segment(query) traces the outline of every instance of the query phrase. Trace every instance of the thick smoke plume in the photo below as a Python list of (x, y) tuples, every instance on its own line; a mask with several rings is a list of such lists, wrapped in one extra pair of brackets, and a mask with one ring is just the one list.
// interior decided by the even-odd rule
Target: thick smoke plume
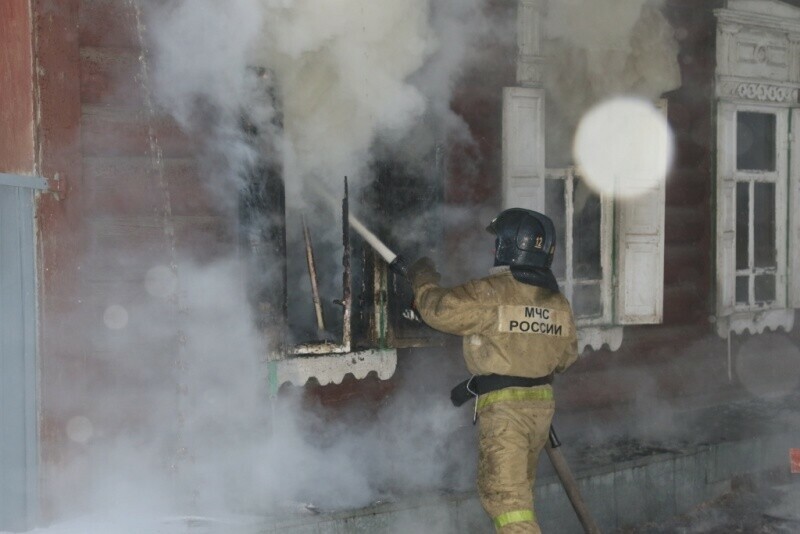
[(314, 177), (322, 180), (358, 175), (368, 161), (369, 149), (379, 130), (406, 132), (422, 115), (427, 107), (423, 94), (407, 80), (410, 75), (420, 69), (433, 50), (435, 38), (428, 23), (429, 7), (425, 1), (405, 2), (389, 2), (354, 0), (332, 3), (309, 1), (294, 2), (288, 10), (285, 3), (263, 0), (265, 24), (262, 41), (256, 49), (254, 60), (273, 69), (279, 85), (287, 137), (293, 149), (288, 169), (289, 183), (295, 178)]
[[(56, 527), (51, 531), (113, 534), (151, 530), (146, 517), (197, 515), (221, 517), (308, 512), (306, 504), (325, 510), (361, 506), (425, 488), (466, 489), (473, 478), (472, 426), (448, 402), (444, 385), (427, 380), (454, 365), (442, 363), (442, 356), (404, 368), (401, 389), (375, 414), (346, 414), (335, 424), (304, 403), (297, 390), (271, 400), (266, 389), (266, 340), (255, 327), (239, 256), (200, 265), (182, 255), (166, 231), (165, 250), (112, 259), (125, 283), (109, 289), (101, 316), (86, 319), (94, 326), (89, 336), (108, 350), (97, 354), (98, 363), (119, 378), (109, 386), (100, 386), (103, 402), (90, 408), (70, 401), (70, 392), (63, 392), (71, 459), (58, 466), (55, 512), (71, 518), (102, 511), (102, 515)], [(281, 166), (290, 208), (301, 208), (308, 183), (340, 184), (344, 175), (366, 184), (377, 145), (394, 146), (391, 156), (412, 161), (442, 140), (440, 134), (467, 136), (465, 127), (449, 108), (450, 95), (476, 36), (487, 30), (477, 0), (393, 1), (184, 0), (169, 2), (131, 1), (141, 18), (143, 90), (152, 91), (147, 115), (169, 114), (191, 138), (199, 140), (201, 177), (232, 224), (250, 173), (262, 163)], [(151, 133), (152, 166), (164, 166), (158, 139)], [(443, 125), (434, 134), (422, 127), (422, 122)], [(97, 259), (108, 253), (98, 244), (92, 252)]]
[[(234, 259), (201, 266), (182, 260), (177, 274), (163, 264), (152, 267), (139, 300), (110, 306), (115, 308), (97, 328), (111, 343), (129, 347), (133, 338), (141, 349), (130, 349), (127, 360), (103, 362), (128, 378), (99, 408), (74, 407), (65, 431), (77, 455), (61, 472), (65, 491), (59, 495), (65, 516), (77, 518), (46, 533), (123, 534), (130, 532), (173, 532), (161, 523), (166, 518), (176, 518), (175, 532), (186, 532), (178, 526), (180, 516), (239, 522), (251, 517), (267, 524), (276, 517), (307, 514), (365, 506), (416, 491), (470, 488), (474, 475), (473, 428), (463, 412), (451, 407), (442, 378), (449, 382), (460, 372), (458, 355), (430, 355), (408, 362), (398, 379), (400, 387), (377, 412), (367, 406), (347, 410), (332, 422), (321, 408), (304, 401), (300, 389), (290, 387), (274, 400), (266, 392), (265, 341), (255, 328), (242, 279), (242, 266)], [(169, 311), (179, 287), (182, 306), (179, 316)], [(182, 348), (178, 356), (168, 347), (180, 331)], [(175, 360), (180, 364), (174, 375), (157, 376)]]
[[(480, 0), (415, 1), (407, 2), (354, 0), (332, 3), (319, 1), (237, 0), (227, 3), (187, 0), (162, 5), (152, 4), (148, 12), (156, 104), (179, 121), (183, 128), (204, 142), (201, 170), (222, 207), (234, 212), (246, 177), (253, 169), (265, 164), (280, 169), (286, 192), (286, 227), (289, 285), (298, 295), (289, 304), (289, 321), (300, 326), (301, 338), (309, 325), (300, 325), (310, 303), (309, 284), (293, 278), (305, 270), (301, 215), (305, 215), (318, 250), (319, 283), (327, 302), (340, 296), (338, 286), (340, 280), (341, 234), (335, 214), (317, 202), (319, 188), (339, 195), (346, 175), (355, 194), (372, 183), (375, 160), (397, 163), (425, 178), (431, 174), (430, 154), (448, 138), (463, 140), (470, 136), (465, 124), (451, 111), (450, 102), (454, 87), (478, 40), (494, 30), (485, 19)], [(366, 209), (354, 201), (350, 209), (357, 212)]]
[[(297, 203), (305, 181), (339, 185), (344, 175), (356, 179), (367, 173), (375, 143), (382, 137), (398, 144), (413, 130), (419, 132), (423, 117), (450, 134), (464, 133), (464, 126), (449, 108), (452, 89), (477, 38), (488, 31), (477, 0), (435, 2), (419, 0), (408, 2), (353, 0), (331, 3), (314, 0), (238, 0), (222, 3), (205, 0), (186, 0), (150, 10), (155, 89), (158, 103), (189, 131), (205, 133), (216, 157), (221, 155), (234, 175), (257, 156), (281, 160), (290, 200)], [(259, 129), (273, 137), (272, 152), (256, 154), (241, 132), (242, 114)], [(407, 148), (414, 156), (429, 149), (439, 140), (417, 134)], [(282, 117), (281, 128), (274, 130), (276, 112)], [(254, 73), (265, 68), (267, 81)]]

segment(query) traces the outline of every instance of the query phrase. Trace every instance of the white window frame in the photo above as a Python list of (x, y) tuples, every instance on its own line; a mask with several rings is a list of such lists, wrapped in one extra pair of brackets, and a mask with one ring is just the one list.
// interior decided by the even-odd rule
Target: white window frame
[[(622, 343), (623, 325), (661, 323), (663, 316), (663, 281), (665, 184), (661, 183), (645, 189), (635, 198), (617, 201), (601, 196), (601, 252), (602, 256), (604, 313), (602, 318), (582, 319), (578, 321), (578, 335), (579, 351), (590, 345), (595, 350), (605, 345), (616, 351)], [(544, 89), (537, 87), (507, 87), (503, 94), (503, 136), (502, 209), (518, 207), (545, 212), (545, 191), (548, 172), (545, 168)], [(572, 204), (570, 200), (567, 204), (567, 249), (571, 266), (571, 228)], [(570, 283), (571, 277), (568, 273), (565, 292), (570, 298), (574, 288)], [(575, 171), (550, 170), (550, 177), (570, 171), (573, 177)], [(666, 100), (657, 103), (662, 110), (666, 111)], [(571, 200), (572, 186), (567, 194)]]
[(600, 282), (603, 313), (597, 317), (590, 317), (576, 318), (577, 327), (607, 325), (613, 323), (613, 290), (612, 281), (613, 277), (608, 274), (613, 272), (612, 266), (614, 205), (612, 198), (600, 193), (601, 214), (600, 227), (600, 262), (603, 275), (602, 279), (579, 282), (574, 279), (574, 257), (573, 253), (574, 233), (574, 203), (573, 205), (575, 181), (581, 179), (573, 166), (562, 169), (547, 169), (546, 174), (546, 180), (565, 180), (564, 192), (565, 218), (565, 236), (559, 236), (560, 242), (558, 246), (565, 251), (565, 277), (558, 281), (567, 299), (572, 302), (576, 285), (587, 285), (591, 282)]
[[(748, 268), (739, 270), (734, 266), (734, 310), (739, 311), (760, 311), (766, 309), (785, 309), (787, 302), (786, 279), (787, 233), (786, 223), (787, 219), (787, 205), (779, 200), (788, 196), (788, 182), (787, 178), (788, 160), (789, 110), (772, 108), (763, 106), (742, 105), (734, 107), (736, 114), (743, 112), (771, 114), (775, 116), (776, 171), (758, 171), (734, 169), (733, 179), (734, 183), (734, 206), (737, 205), (738, 183), (747, 183), (749, 191), (748, 228)], [(776, 268), (757, 268), (754, 264), (755, 249), (754, 234), (754, 192), (756, 183), (773, 183), (775, 187), (775, 220)], [(758, 303), (754, 301), (754, 279), (757, 274), (774, 274), (776, 278), (776, 287), (775, 300), (770, 303)], [(748, 303), (742, 305), (736, 301), (735, 290), (736, 277), (748, 275)]]
[[(786, 105), (757, 104), (746, 102), (721, 101), (718, 105), (717, 168), (717, 316), (716, 320), (718, 333), (721, 337), (728, 337), (730, 330), (740, 334), (746, 330), (754, 334), (781, 327), (789, 331), (793, 326), (794, 311), (788, 308), (787, 262), (789, 253), (788, 240), (789, 156), (790, 122), (791, 107)], [(775, 115), (775, 171), (763, 171), (741, 170), (737, 169), (737, 119), (740, 112), (764, 113)], [(755, 183), (775, 183), (775, 221), (776, 269), (754, 268), (753, 209)], [(749, 183), (748, 238), (748, 268), (736, 269), (736, 225), (737, 187), (739, 183)], [(775, 273), (776, 287), (775, 301), (768, 303), (758, 303), (749, 301), (754, 295), (754, 276), (762, 271)], [(736, 299), (736, 277), (748, 275), (748, 303), (738, 303)]]
[[(731, 332), (761, 333), (766, 329), (792, 330), (794, 322), (794, 307), (800, 307), (800, 218), (796, 212), (800, 207), (800, 168), (797, 161), (800, 155), (797, 131), (800, 124), (798, 102), (800, 91), (800, 9), (774, 0), (751, 1), (729, 0), (723, 9), (714, 10), (717, 18), (717, 60), (715, 93), (717, 99), (716, 154), (716, 327), (719, 337), (728, 337)], [(737, 171), (736, 165), (736, 138), (737, 116), (738, 111), (776, 114), (776, 249), (777, 253), (776, 302), (766, 305), (736, 303), (736, 182), (749, 180), (767, 180), (758, 173)], [(753, 226), (750, 220), (749, 259), (752, 260)], [(738, 274), (753, 273), (749, 270), (740, 270)]]

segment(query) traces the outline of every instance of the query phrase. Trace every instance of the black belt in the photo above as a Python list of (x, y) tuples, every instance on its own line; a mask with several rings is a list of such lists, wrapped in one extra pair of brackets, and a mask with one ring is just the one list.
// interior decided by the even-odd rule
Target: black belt
[(490, 375), (477, 375), (460, 383), (451, 390), (451, 401), (456, 406), (460, 406), (476, 396), (484, 394), (501, 389), (512, 387), (532, 387), (550, 384), (554, 381), (552, 374), (546, 376), (534, 378), (520, 377), (492, 374)]

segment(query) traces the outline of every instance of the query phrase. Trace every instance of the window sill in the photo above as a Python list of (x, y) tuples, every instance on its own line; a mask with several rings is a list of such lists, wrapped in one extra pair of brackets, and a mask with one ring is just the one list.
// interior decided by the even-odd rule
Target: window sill
[(730, 331), (740, 335), (746, 331), (752, 334), (758, 334), (763, 333), (765, 329), (774, 331), (781, 327), (787, 332), (792, 331), (794, 320), (794, 309), (773, 309), (769, 310), (736, 312), (728, 316), (718, 317), (716, 319), (717, 334), (723, 338), (727, 338)]
[(581, 353), (588, 347), (594, 350), (600, 350), (605, 344), (612, 351), (618, 350), (622, 344), (623, 336), (623, 326), (589, 326), (581, 327), (579, 324), (577, 328), (578, 348), (578, 353)]

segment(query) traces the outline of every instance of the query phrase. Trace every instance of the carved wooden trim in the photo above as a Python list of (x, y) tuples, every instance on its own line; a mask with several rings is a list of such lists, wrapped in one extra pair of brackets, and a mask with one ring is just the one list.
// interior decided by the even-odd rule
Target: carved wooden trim
[(794, 87), (752, 82), (745, 82), (730, 81), (718, 83), (718, 96), (722, 98), (734, 98), (758, 102), (786, 103), (790, 104), (798, 102), (798, 98), (800, 94), (800, 89)]
[(619, 326), (613, 327), (579, 327), (577, 331), (578, 345), (578, 353), (580, 354), (587, 348), (594, 350), (600, 350), (604, 345), (608, 346), (609, 350), (614, 351), (619, 349), (623, 340), (623, 327)]
[(797, 102), (798, 90), (795, 88), (782, 87), (758, 83), (740, 83), (736, 90), (736, 94), (741, 98), (760, 101), (781, 102)]
[(542, 21), (543, 0), (519, 0), (517, 18), (517, 43), (518, 47), (517, 66), (517, 84), (521, 86), (540, 87), (543, 81), (543, 73), (544, 59), (541, 55)]
[(791, 331), (793, 327), (795, 313), (793, 309), (778, 309), (755, 312), (740, 312), (730, 316), (719, 318), (717, 322), (717, 333), (719, 337), (727, 338), (730, 332), (735, 332), (738, 336), (745, 332), (752, 334), (760, 334), (767, 330), (776, 331), (780, 328), (787, 332)]

